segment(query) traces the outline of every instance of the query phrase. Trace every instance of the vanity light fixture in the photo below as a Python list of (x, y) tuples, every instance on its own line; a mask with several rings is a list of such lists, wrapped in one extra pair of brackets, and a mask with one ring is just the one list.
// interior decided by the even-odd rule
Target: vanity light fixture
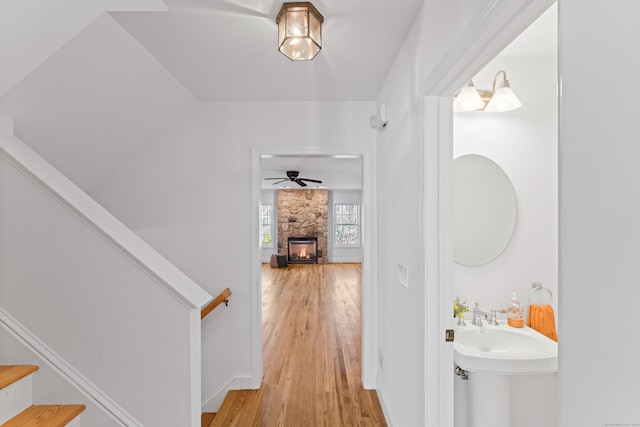
[(455, 99), (454, 104), (454, 111), (458, 112), (462, 112), (473, 111), (484, 109), (485, 105), (485, 102), (478, 91), (475, 87), (471, 79), (467, 84), (467, 85), (462, 88)]
[(283, 4), (276, 18), (276, 22), (278, 26), (278, 50), (293, 61), (312, 60), (322, 48), (322, 25), (324, 18), (316, 8), (309, 2), (288, 2)]
[(474, 86), (472, 81), (462, 88), (456, 97), (454, 103), (454, 111), (458, 112), (462, 112), (482, 110), (489, 112), (504, 112), (514, 110), (523, 106), (512, 90), (506, 76), (506, 72), (502, 70), (495, 74), (493, 81), (493, 87), (491, 92), (487, 91), (478, 91)]

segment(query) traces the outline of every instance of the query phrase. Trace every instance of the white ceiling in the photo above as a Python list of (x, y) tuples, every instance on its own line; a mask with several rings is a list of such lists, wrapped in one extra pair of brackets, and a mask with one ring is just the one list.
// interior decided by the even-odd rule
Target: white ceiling
[(293, 188), (298, 189), (303, 188), (289, 181), (280, 183), (276, 180), (263, 180), (267, 177), (286, 177), (286, 171), (291, 170), (300, 171), (299, 177), (321, 180), (322, 184), (307, 183), (309, 188), (321, 187), (334, 190), (339, 189), (362, 189), (362, 159), (357, 157), (351, 158), (335, 158), (328, 156), (278, 156), (270, 158), (261, 158), (261, 177), (263, 181), (263, 189)]
[[(141, 147), (160, 131), (158, 124), (166, 123), (198, 101), (231, 100), (375, 100), (420, 7), (424, 0), (314, 0), (314, 4), (324, 16), (323, 49), (312, 62), (292, 62), (278, 52), (275, 18), (283, 0), (163, 0), (169, 11), (160, 11), (160, 3), (143, 6), (150, 1), (136, 0), (137, 5), (149, 11), (99, 12), (114, 9), (105, 5), (116, 1), (94, 0), (60, 0), (56, 9), (56, 26), (63, 28), (66, 21), (73, 30), (66, 31), (41, 28), (46, 19), (14, 27), (26, 29), (11, 35), (23, 41), (12, 51), (0, 50), (0, 62), (10, 61), (28, 64), (21, 68), (16, 66), (11, 78), (1, 81), (0, 113), (15, 118), (16, 134), (84, 189), (95, 187), (134, 150)], [(284, 176), (286, 170), (299, 170), (302, 176), (321, 179), (327, 188), (361, 188), (361, 161), (352, 159), (308, 158), (263, 159), (264, 176)], [(513, 55), (539, 54), (555, 47), (555, 18), (548, 13), (504, 52)], [(27, 23), (41, 10), (40, 0), (8, 0), (0, 3), (2, 14)], [(94, 10), (81, 16), (76, 11), (91, 4)], [(56, 34), (55, 43), (44, 43)], [(92, 163), (85, 161), (91, 155)]]
[[(312, 157), (301, 157), (291, 156), (284, 158), (274, 158), (262, 159), (261, 163), (262, 171), (262, 177), (275, 176), (285, 176), (285, 170), (301, 170), (301, 176), (307, 176), (311, 178), (321, 177), (324, 187), (332, 189), (361, 189), (361, 161), (357, 159), (339, 159)], [(552, 56), (557, 54), (557, 6), (553, 5), (537, 20), (504, 50), (499, 54), (503, 56)], [(263, 189), (279, 188), (286, 185), (290, 187), (290, 183), (283, 183), (272, 187), (272, 181), (263, 181)], [(292, 188), (298, 188), (295, 183)]]
[(277, 29), (275, 18), (283, 2), (279, 0), (165, 0), (169, 12), (112, 13), (113, 17), (180, 82), (199, 100), (371, 100), (375, 99), (421, 5), (424, 0), (314, 0), (313, 4), (324, 16), (322, 50), (313, 61), (293, 62), (277, 51)]
[[(283, 0), (162, 0), (167, 10), (161, 11), (156, 0), (143, 12), (145, 0), (134, 0), (141, 9), (116, 12), (104, 5), (114, 0), (63, 0), (52, 10), (38, 8), (39, 0), (8, 0), (0, 3), (0, 15), (15, 18), (12, 34), (23, 48), (0, 52), (0, 64), (6, 59), (16, 66), (10, 79), (1, 79), (0, 112), (14, 118), (16, 134), (86, 191), (98, 188), (131, 153), (143, 146), (169, 121), (198, 101), (244, 101), (301, 100), (374, 101), (424, 0), (313, 0), (314, 4), (324, 17), (322, 50), (313, 61), (293, 62), (277, 51), (277, 29), (275, 19)], [(361, 188), (361, 167), (359, 162), (291, 158), (283, 163), (264, 164), (264, 170), (280, 177), (287, 170), (298, 170), (305, 176), (316, 175), (332, 188)], [(51, 29), (45, 17), (54, 12), (56, 27)]]

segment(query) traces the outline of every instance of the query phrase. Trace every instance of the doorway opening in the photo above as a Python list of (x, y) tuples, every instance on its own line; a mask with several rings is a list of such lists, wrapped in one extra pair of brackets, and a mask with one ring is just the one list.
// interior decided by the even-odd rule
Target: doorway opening
[[(374, 258), (373, 242), (375, 241), (374, 231), (374, 187), (373, 173), (374, 165), (372, 147), (358, 147), (347, 149), (340, 147), (257, 147), (252, 149), (251, 202), (252, 209), (251, 218), (252, 251), (251, 292), (251, 354), (252, 376), (256, 389), (263, 375), (262, 339), (262, 265), (279, 247), (275, 245), (269, 248), (260, 247), (259, 219), (260, 207), (266, 200), (264, 195), (265, 187), (274, 194), (273, 185), (263, 179), (278, 171), (268, 170), (267, 166), (280, 164), (281, 173), (287, 170), (300, 170), (300, 176), (308, 176), (323, 182), (305, 186), (304, 191), (313, 190), (318, 185), (336, 189), (330, 178), (339, 177), (342, 168), (336, 168), (324, 178), (311, 169), (310, 159), (327, 163), (347, 160), (359, 163), (359, 173), (357, 177), (359, 187), (361, 212), (361, 221), (359, 225), (362, 238), (359, 243), (361, 266), (361, 306), (362, 336), (361, 357), (362, 383), (365, 389), (375, 389), (376, 367), (373, 355), (376, 344), (375, 279), (373, 272)], [(339, 259), (338, 252), (332, 253), (335, 245), (329, 244), (328, 250), (322, 250), (322, 256), (329, 264)], [(269, 202), (273, 206), (273, 211), (277, 211), (277, 200), (273, 194)], [(278, 242), (278, 228), (274, 227), (274, 235), (270, 236), (271, 241)], [(287, 182), (285, 191), (297, 187), (296, 182)], [(329, 224), (326, 238), (329, 240), (333, 225)], [(300, 165), (291, 162), (303, 160)], [(280, 162), (285, 162), (288, 166), (283, 166)], [(285, 246), (283, 255), (287, 255)]]
[(422, 424), (454, 427), (453, 353), (451, 344), (442, 339), (445, 329), (454, 329), (454, 320), (451, 314), (453, 272), (452, 178), (453, 174), (453, 119), (452, 96), (479, 71), (556, 1), (548, 0), (542, 2), (528, 0), (521, 3), (487, 4), (477, 15), (473, 23), (429, 74), (420, 88), (422, 117), (421, 122), (423, 144), (421, 158), (424, 185), (423, 204), (425, 211), (423, 239), (425, 243), (423, 262), (425, 266), (425, 289), (421, 296), (423, 337), (421, 357), (422, 371), (420, 392), (422, 401), (420, 417)]
[[(558, 276), (558, 154), (557, 8), (554, 4), (472, 78), (477, 90), (490, 88), (495, 75), (502, 70), (506, 72), (513, 92), (522, 103), (520, 108), (505, 112), (468, 111), (453, 113), (454, 203), (454, 258), (452, 282), (453, 295), (467, 301), (471, 308), (477, 301), (484, 312), (505, 308), (514, 291), (523, 305), (525, 325), (531, 305), (537, 310), (532, 284), (537, 283), (556, 297), (547, 301), (557, 314)], [(509, 379), (513, 391), (505, 403), (514, 410), (526, 411), (530, 404), (547, 409), (543, 412), (531, 411), (529, 418), (532, 425), (557, 426), (555, 372), (537, 375), (529, 379)], [(479, 397), (471, 393), (471, 382), (454, 379), (456, 426), (464, 427), (472, 422), (500, 425), (497, 413), (481, 421), (483, 414), (474, 413), (473, 401)], [(495, 180), (483, 186), (478, 184), (474, 195), (464, 195), (464, 186), (472, 181), (474, 185), (489, 177), (489, 171), (475, 169), (473, 175), (465, 179), (464, 172), (484, 162), (493, 162), (503, 173), (507, 184), (511, 186), (513, 199), (510, 204)], [(477, 227), (482, 207), (476, 202), (493, 198), (490, 208), (492, 218), (502, 218), (502, 225), (508, 224), (507, 218), (511, 208), (513, 222), (501, 242), (500, 227)], [(475, 230), (465, 230), (464, 225), (472, 218), (468, 213), (479, 207), (474, 226), (483, 230), (481, 242), (496, 245), (494, 254), (487, 254), (487, 247), (469, 246)], [(524, 387), (536, 396), (535, 403), (521, 401), (518, 390)], [(498, 315), (497, 324), (507, 324), (506, 314)], [(474, 200), (465, 211), (459, 208)], [(534, 321), (533, 329), (541, 329)], [(483, 197), (476, 197), (484, 190)]]

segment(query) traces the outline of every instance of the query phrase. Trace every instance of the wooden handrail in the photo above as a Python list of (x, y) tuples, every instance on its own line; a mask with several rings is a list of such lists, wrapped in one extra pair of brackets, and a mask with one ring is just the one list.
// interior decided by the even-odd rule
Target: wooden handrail
[(201, 310), (201, 320), (206, 316), (212, 311), (219, 305), (224, 302), (228, 306), (228, 298), (231, 294), (230, 288), (226, 288), (225, 290), (206, 306)]

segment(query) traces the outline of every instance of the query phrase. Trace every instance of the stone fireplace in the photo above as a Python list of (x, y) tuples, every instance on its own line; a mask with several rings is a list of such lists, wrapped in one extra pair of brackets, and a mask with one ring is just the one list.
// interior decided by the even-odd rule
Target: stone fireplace
[(289, 251), (290, 239), (315, 240), (316, 244), (315, 255), (317, 264), (326, 264), (328, 245), (327, 235), (328, 215), (328, 190), (315, 189), (293, 190), (278, 190), (277, 202), (278, 216), (278, 253), (289, 257)]

